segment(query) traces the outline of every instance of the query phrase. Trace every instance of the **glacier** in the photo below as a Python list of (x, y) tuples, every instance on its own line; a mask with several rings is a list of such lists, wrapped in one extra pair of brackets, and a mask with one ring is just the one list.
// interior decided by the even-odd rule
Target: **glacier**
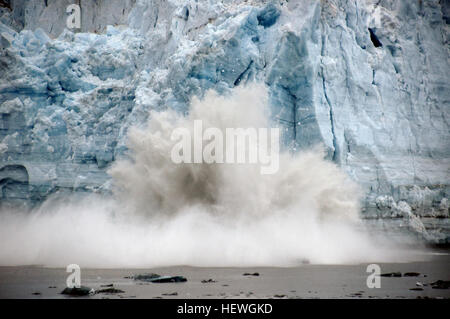
[(283, 127), (283, 145), (293, 151), (307, 149), (319, 143), (325, 146), (328, 159), (337, 164), (364, 189), (362, 216), (367, 218), (386, 217), (439, 217), (448, 229), (438, 238), (448, 242), (450, 159), (450, 86), (449, 39), (450, 6), (448, 1), (430, 1), (258, 0), (190, 1), (170, 0), (80, 1), (82, 17), (81, 30), (67, 30), (65, 9), (72, 1), (11, 0), (0, 2), (0, 199), (1, 203), (37, 204), (56, 192), (110, 192), (111, 178), (106, 171), (116, 159), (127, 156), (127, 132), (130, 127), (146, 125), (150, 111), (170, 108), (187, 115), (191, 98), (202, 95), (210, 88), (222, 93), (253, 81), (264, 82), (269, 88), (272, 120)]

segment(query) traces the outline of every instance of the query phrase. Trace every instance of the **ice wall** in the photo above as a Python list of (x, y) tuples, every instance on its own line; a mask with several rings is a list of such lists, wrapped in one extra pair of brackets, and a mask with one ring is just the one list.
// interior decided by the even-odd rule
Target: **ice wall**
[(365, 189), (364, 216), (402, 216), (408, 210), (420, 215), (449, 216), (450, 146), (449, 119), (450, 115), (449, 12), (449, 1), (351, 1), (337, 0), (243, 1), (175, 0), (79, 1), (82, 12), (81, 30), (64, 30), (66, 18), (65, 7), (73, 1), (7, 0), (0, 2), (0, 198), (23, 202), (24, 198), (36, 203), (55, 191), (108, 191), (110, 178), (105, 171), (115, 159), (124, 155), (127, 129), (132, 125), (145, 124), (149, 110), (171, 108), (187, 113), (190, 98), (212, 88), (224, 93), (232, 88), (254, 80), (265, 82), (269, 86), (273, 120), (284, 127), (284, 143), (296, 151), (322, 142), (326, 147), (329, 159), (335, 161)]

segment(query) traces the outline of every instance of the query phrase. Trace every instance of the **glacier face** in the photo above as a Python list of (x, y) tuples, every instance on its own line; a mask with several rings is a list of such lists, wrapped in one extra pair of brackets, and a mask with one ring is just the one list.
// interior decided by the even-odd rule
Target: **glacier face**
[(366, 191), (363, 212), (366, 216), (402, 216), (411, 211), (418, 215), (449, 216), (450, 146), (449, 119), (450, 115), (449, 6), (446, 1), (346, 1), (342, 0), (256, 1), (233, 0), (219, 1), (199, 0), (183, 1), (173, 0), (81, 1), (82, 21), (80, 33), (65, 30), (65, 9), (71, 1), (10, 0), (2, 2), (0, 22), (0, 199), (38, 202), (56, 191), (108, 191), (110, 178), (106, 171), (115, 159), (125, 155), (127, 129), (133, 125), (145, 125), (149, 110), (162, 110), (168, 107), (187, 113), (190, 98), (212, 88), (222, 93), (253, 80), (263, 81), (269, 86), (272, 116), (284, 129), (283, 139), (286, 145), (297, 150), (321, 143), (327, 148), (328, 158), (339, 164)]

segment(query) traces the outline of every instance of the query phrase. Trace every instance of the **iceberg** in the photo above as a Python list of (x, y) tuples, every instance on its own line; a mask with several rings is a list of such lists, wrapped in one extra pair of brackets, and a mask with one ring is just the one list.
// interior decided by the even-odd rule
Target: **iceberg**
[(399, 1), (290, 0), (272, 1), (259, 0), (195, 1), (160, 0), (94, 1), (81, 7), (82, 21), (80, 30), (66, 30), (66, 1), (34, 1), (12, 0), (0, 9), (0, 201), (37, 204), (55, 192), (110, 192), (111, 183), (107, 171), (116, 159), (126, 156), (128, 128), (147, 124), (149, 112), (170, 109), (186, 115), (192, 96), (201, 96), (210, 88), (224, 95), (235, 87), (256, 81), (265, 83), (269, 89), (272, 120), (283, 128), (283, 145), (294, 152), (322, 144), (326, 147), (326, 158), (333, 161), (364, 189), (362, 214), (366, 217), (418, 216), (449, 217), (450, 146), (449, 11), (447, 3), (434, 0), (417, 2)]

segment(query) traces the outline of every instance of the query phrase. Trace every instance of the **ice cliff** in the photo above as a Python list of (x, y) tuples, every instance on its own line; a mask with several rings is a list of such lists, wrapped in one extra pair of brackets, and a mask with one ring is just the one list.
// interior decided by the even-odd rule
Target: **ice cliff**
[[(187, 113), (190, 98), (212, 88), (222, 92), (254, 80), (263, 81), (269, 86), (273, 119), (284, 127), (284, 144), (296, 151), (322, 142), (326, 146), (329, 159), (339, 164), (366, 192), (363, 213), (366, 217), (419, 215), (449, 217), (450, 145), (450, 89), (449, 38), (450, 6), (448, 1), (312, 0), (251, 1), (237, 0), (214, 1), (206, 0), (118, 0), (110, 1), (2, 0), (0, 7), (0, 201), (38, 202), (57, 191), (108, 191), (110, 178), (106, 172), (111, 163), (125, 153), (127, 128), (147, 122), (148, 110), (170, 108)], [(73, 2), (81, 4), (81, 30), (66, 30), (66, 7)]]

